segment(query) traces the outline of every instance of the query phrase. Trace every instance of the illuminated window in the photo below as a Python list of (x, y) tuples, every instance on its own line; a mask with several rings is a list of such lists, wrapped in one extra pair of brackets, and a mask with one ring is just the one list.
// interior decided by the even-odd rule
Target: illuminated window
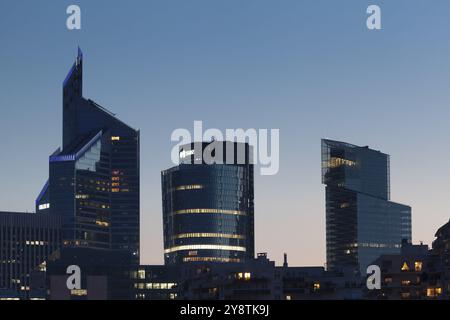
[(105, 221), (97, 220), (96, 221), (96, 225), (103, 227), (108, 227), (109, 225), (109, 223)]
[(176, 214), (194, 214), (205, 213), (224, 214), (241, 215), (245, 215), (245, 211), (230, 210), (220, 209), (207, 209), (204, 208), (200, 209), (190, 209), (178, 210), (173, 213)]
[(245, 239), (244, 235), (229, 234), (215, 233), (184, 233), (180, 234), (177, 234), (171, 237), (174, 239), (191, 238), (222, 238), (241, 239)]
[(386, 277), (384, 280), (385, 283), (387, 284), (392, 283), (392, 277)]
[(330, 158), (328, 165), (329, 168), (335, 168), (343, 166), (349, 166), (351, 167), (356, 165), (356, 162), (347, 159), (335, 157), (331, 157), (333, 158)]
[(112, 136), (111, 139), (113, 141), (120, 141), (120, 136)]
[(409, 271), (409, 267), (407, 263), (408, 262), (404, 262), (401, 268), (401, 271)]
[(179, 186), (174, 189), (177, 191), (190, 190), (194, 190), (203, 189), (203, 186), (201, 185), (182, 185), (184, 186)]
[(144, 269), (140, 269), (139, 271), (138, 269), (138, 279), (145, 279), (146, 277), (146, 273)]
[(411, 281), (409, 280), (402, 280), (401, 283), (403, 286), (409, 286), (411, 283)]
[(415, 261), (415, 271), (418, 272), (422, 271), (422, 262), (420, 261)]
[(118, 188), (113, 188), (112, 187), (111, 192), (116, 193), (120, 191), (120, 189)]
[(217, 245), (210, 245), (207, 244), (203, 245), (184, 245), (172, 247), (164, 250), (166, 254), (179, 251), (200, 250), (217, 250), (236, 251), (246, 252), (246, 247), (239, 246)]
[(439, 296), (441, 293), (442, 295), (442, 288), (438, 287), (439, 288), (427, 288), (427, 297), (433, 298)]
[(240, 280), (245, 280), (247, 281), (251, 279), (251, 273), (247, 272), (241, 272), (236, 274), (236, 278)]
[(38, 209), (40, 210), (44, 210), (50, 208), (50, 203), (47, 203), (39, 205)]
[(286, 300), (292, 300), (292, 299), (291, 295), (286, 295)]
[(241, 261), (241, 259), (237, 258), (232, 258), (214, 257), (184, 257), (183, 260), (183, 262), (216, 262), (229, 263), (227, 262), (236, 263), (240, 263)]
[(316, 291), (320, 290), (320, 284), (321, 283), (318, 282), (314, 283), (313, 287), (314, 291)]

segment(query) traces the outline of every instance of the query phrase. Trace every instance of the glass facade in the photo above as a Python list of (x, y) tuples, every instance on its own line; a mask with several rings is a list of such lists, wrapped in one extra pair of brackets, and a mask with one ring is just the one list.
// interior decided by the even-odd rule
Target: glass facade
[[(162, 172), (162, 192), (164, 235), (165, 263), (170, 264), (189, 262), (241, 262), (254, 257), (254, 241), (253, 164), (249, 161), (250, 147), (247, 145), (234, 143), (233, 147), (237, 148), (243, 145), (247, 160), (242, 164), (224, 164), (188, 163), (182, 160), (180, 165)], [(194, 149), (192, 144), (180, 148), (180, 156)], [(202, 152), (209, 144), (204, 143), (200, 147)], [(193, 153), (190, 159), (195, 160), (196, 156)]]
[(52, 154), (49, 159), (49, 180), (36, 201), (37, 210), (46, 210), (50, 215), (62, 216), (62, 243), (66, 246), (107, 249), (127, 250), (138, 260), (139, 254), (139, 132), (117, 119), (115, 115), (91, 100), (82, 97), (82, 71), (83, 57), (80, 50), (77, 59), (64, 82), (63, 91), (63, 147)]
[(326, 186), (326, 223), (327, 269), (333, 269), (343, 266), (353, 266), (363, 274), (366, 274), (366, 267), (381, 255), (400, 252), (401, 245), (403, 240), (411, 241), (411, 207), (390, 201), (390, 185), (389, 156), (378, 151), (372, 150), (367, 147), (361, 147), (342, 142), (327, 140), (322, 140), (322, 181)]

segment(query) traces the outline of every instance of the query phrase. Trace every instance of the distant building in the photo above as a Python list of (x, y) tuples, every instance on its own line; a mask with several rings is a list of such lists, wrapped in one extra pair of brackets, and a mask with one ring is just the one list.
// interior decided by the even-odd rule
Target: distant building
[(0, 212), (0, 298), (2, 290), (5, 298), (11, 294), (15, 297), (20, 298), (27, 298), (30, 287), (30, 273), (36, 268), (44, 268), (48, 258), (60, 245), (61, 222), (59, 217), (45, 214), (22, 213), (10, 212)]
[[(254, 176), (252, 158), (252, 148), (246, 143), (238, 143), (214, 141), (210, 143), (194, 143), (186, 145), (180, 147), (180, 165), (162, 172), (162, 190), (164, 241), (164, 256), (165, 264), (177, 264), (189, 262), (199, 263), (203, 262), (232, 263), (238, 263), (253, 259), (254, 255)], [(202, 157), (205, 150), (214, 154), (215, 163), (208, 163)], [(231, 163), (225, 161), (231, 157)], [(223, 150), (222, 154), (219, 149)]]
[[(63, 247), (50, 257), (46, 268), (46, 272), (39, 276), (44, 277), (47, 295), (47, 299), (52, 300), (128, 300), (133, 299), (133, 294), (131, 278), (131, 271), (135, 269), (132, 257), (127, 250), (108, 250), (85, 248), (67, 247)], [(73, 273), (68, 273), (68, 267), (73, 266), (79, 267), (80, 273), (80, 288), (68, 288), (67, 283), (68, 277)]]
[(346, 273), (325, 271), (323, 267), (293, 267), (283, 266), (277, 267), (274, 262), (269, 260), (266, 254), (262, 253), (256, 259), (250, 260), (243, 264), (224, 264), (198, 265), (184, 266), (182, 274), (182, 281), (180, 281), (180, 298), (190, 300), (310, 300), (333, 299), (358, 299), (362, 297), (363, 279), (352, 271)]
[(133, 269), (131, 273), (131, 278), (133, 289), (133, 299), (140, 300), (172, 300), (179, 299), (181, 288), (179, 283), (181, 279), (181, 270), (175, 265), (142, 265), (137, 268)]
[(389, 155), (368, 148), (331, 140), (322, 140), (322, 181), (326, 186), (326, 227), (327, 269), (331, 270), (345, 266), (351, 266), (358, 270), (364, 275), (369, 264), (382, 254), (392, 254), (399, 253), (403, 239), (411, 242), (411, 207), (390, 201), (390, 168)]
[(367, 297), (373, 299), (407, 300), (412, 299), (416, 300), (431, 299), (435, 299), (446, 300), (450, 299), (450, 265), (449, 261), (450, 253), (450, 222), (437, 229), (436, 236), (430, 251), (427, 245), (412, 245), (406, 242), (403, 245), (400, 254), (383, 255), (372, 263), (379, 266), (381, 270), (381, 290), (372, 290), (367, 292)]
[(128, 250), (138, 264), (139, 258), (139, 209), (140, 205), (139, 190), (139, 132), (121, 121), (113, 114), (93, 101), (84, 98), (82, 94), (83, 55), (80, 49), (77, 58), (63, 84), (63, 137), (62, 146), (49, 157), (49, 181), (45, 184), (36, 201), (36, 212), (43, 212), (62, 218), (62, 242), (64, 246), (69, 246), (101, 249)]

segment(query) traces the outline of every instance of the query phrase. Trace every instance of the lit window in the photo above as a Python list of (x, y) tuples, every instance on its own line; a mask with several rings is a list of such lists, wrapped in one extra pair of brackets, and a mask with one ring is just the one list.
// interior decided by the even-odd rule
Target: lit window
[(442, 295), (442, 288), (438, 287), (439, 288), (427, 288), (427, 297), (433, 298), (439, 296), (441, 293)]
[(244, 252), (246, 251), (246, 247), (238, 246), (218, 245), (210, 244), (212, 245), (206, 244), (202, 244), (198, 245), (182, 245), (169, 248), (164, 250), (164, 253), (168, 254), (174, 252), (180, 251), (199, 250), (215, 250), (234, 251), (239, 251)]
[(241, 272), (236, 274), (237, 279), (241, 280), (245, 280), (247, 281), (251, 279), (251, 273), (247, 272)]
[(191, 190), (198, 190), (203, 188), (203, 186), (201, 185), (181, 185), (183, 186), (179, 186), (175, 188), (176, 191)]
[(328, 165), (329, 168), (335, 168), (343, 166), (349, 166), (351, 167), (356, 165), (356, 162), (346, 159), (337, 157), (334, 157), (330, 158)]
[(287, 295), (286, 298), (286, 300), (292, 300), (292, 299), (291, 295)]
[(320, 284), (321, 283), (317, 282), (316, 283), (315, 282), (313, 286), (314, 290), (315, 291), (321, 290), (320, 289)]
[(118, 136), (112, 136), (111, 139), (113, 141), (120, 141), (120, 137)]
[(401, 283), (403, 286), (409, 286), (411, 283), (411, 281), (409, 280), (402, 280)]
[(144, 269), (140, 269), (142, 270), (138, 270), (138, 279), (145, 279), (146, 277), (146, 273)]
[(416, 261), (414, 265), (415, 265), (415, 271), (418, 272), (422, 271), (422, 262), (420, 261)]
[(407, 263), (408, 262), (404, 262), (401, 268), (401, 271), (409, 271), (409, 267)]
[(50, 208), (50, 203), (47, 203), (39, 205), (38, 209), (40, 210), (44, 210)]

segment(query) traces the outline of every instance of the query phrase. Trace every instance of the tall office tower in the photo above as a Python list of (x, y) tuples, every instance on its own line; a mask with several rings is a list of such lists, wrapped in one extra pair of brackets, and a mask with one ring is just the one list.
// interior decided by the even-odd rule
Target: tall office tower
[(21, 297), (26, 298), (30, 287), (30, 272), (41, 265), (43, 267), (49, 256), (60, 247), (60, 233), (61, 229), (60, 218), (44, 214), (39, 214), (8, 212), (0, 212), (0, 292), (4, 289), (19, 293)]
[(129, 250), (138, 261), (139, 255), (139, 132), (119, 120), (115, 115), (91, 100), (82, 97), (83, 54), (79, 49), (77, 58), (63, 84), (63, 145), (49, 157), (49, 179), (36, 201), (36, 210), (47, 212), (51, 215), (61, 216), (63, 225), (62, 240), (64, 245), (69, 246), (105, 249), (114, 249)]
[(353, 266), (363, 274), (366, 274), (366, 267), (383, 254), (399, 253), (401, 248), (402, 240), (411, 241), (411, 207), (390, 201), (390, 164), (389, 155), (365, 147), (361, 147), (342, 142), (327, 140), (322, 140), (322, 181), (326, 186), (326, 228), (327, 268), (331, 270), (343, 266)]
[[(165, 264), (178, 264), (188, 262), (216, 262), (220, 263), (235, 262), (243, 262), (254, 257), (254, 177), (252, 157), (253, 148), (246, 143), (221, 142), (217, 141), (209, 143), (192, 143), (180, 147), (180, 165), (162, 172), (162, 191)], [(201, 156), (205, 153), (211, 155), (215, 159), (214, 163)]]

